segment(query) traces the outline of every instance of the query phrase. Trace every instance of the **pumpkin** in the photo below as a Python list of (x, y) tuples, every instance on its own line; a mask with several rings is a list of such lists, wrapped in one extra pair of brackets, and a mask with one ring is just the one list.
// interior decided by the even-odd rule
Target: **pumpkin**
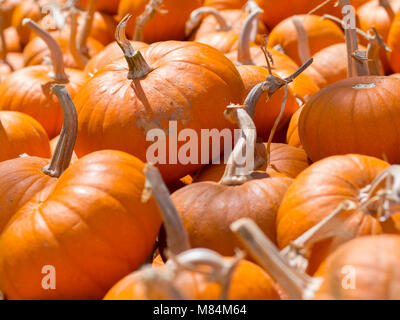
[(388, 53), (389, 62), (391, 67), (394, 72), (400, 72), (400, 61), (399, 63), (400, 57), (400, 35), (400, 11), (395, 17), (389, 32), (388, 38), (387, 42), (392, 51), (389, 55)]
[(18, 34), (16, 28), (15, 28), (11, 26), (3, 30), (4, 34), (5, 42), (5, 44), (8, 52), (21, 52), (21, 46)]
[[(238, 35), (239, 35), (248, 15), (252, 11), (253, 7), (250, 7), (246, 10), (223, 10), (219, 11), (213, 8), (207, 7), (202, 7), (192, 12), (190, 19), (186, 24), (186, 34), (189, 35), (191, 40), (196, 40), (208, 34), (213, 33), (225, 32), (229, 31)], [(267, 32), (265, 25), (261, 22), (253, 22), (258, 24), (258, 29), (256, 30), (258, 34), (266, 34)]]
[(303, 147), (300, 140), (298, 128), (298, 124), (301, 112), (302, 112), (302, 108), (299, 108), (293, 115), (289, 123), (289, 125), (287, 133), (287, 137), (286, 137), (288, 145), (293, 146), (299, 148), (303, 148)]
[(323, 20), (320, 16), (314, 15), (297, 15), (299, 16), (290, 17), (280, 22), (271, 32), (268, 38), (268, 44), (269, 48), (273, 48), (277, 46), (286, 54), (291, 58), (299, 65), (305, 62), (299, 55), (298, 50), (300, 38), (298, 34), (296, 24), (301, 24), (308, 41), (310, 54), (313, 55), (325, 48), (335, 44), (344, 42), (344, 36), (342, 31), (334, 22), (327, 20)]
[[(276, 212), (284, 195), (293, 180), (278, 173), (266, 173), (264, 169), (260, 171), (254, 169), (259, 161), (255, 155), (256, 130), (252, 119), (250, 115), (254, 114), (254, 105), (264, 90), (263, 83), (253, 90), (251, 98), (245, 99), (254, 103), (246, 106), (247, 110), (232, 106), (228, 109), (227, 116), (239, 123), (242, 134), (227, 162), (224, 174), (219, 182), (206, 181), (191, 184), (173, 193), (171, 197), (182, 219), (189, 236), (190, 241), (193, 247), (208, 248), (227, 256), (232, 255), (238, 243), (229, 229), (231, 223), (243, 217), (252, 217), (268, 236), (274, 241), (276, 236), (275, 223)], [(244, 148), (246, 148), (246, 163), (241, 165), (238, 164)]]
[[(160, 217), (153, 200), (144, 205), (141, 201), (141, 193), (145, 180), (143, 172), (144, 164), (133, 156), (117, 151), (103, 151), (94, 153), (76, 162), (64, 172), (58, 170), (67, 168), (67, 160), (71, 158), (75, 135), (65, 134), (63, 139), (67, 139), (61, 146), (67, 143), (68, 157), (62, 152), (55, 156), (45, 171), (56, 177), (48, 187), (37, 191), (12, 217), (3, 230), (0, 236), (0, 288), (8, 299), (100, 299), (114, 283), (142, 264), (152, 251), (160, 226)], [(27, 157), (23, 165), (12, 160), (0, 163), (4, 182), (5, 166), (25, 168), (25, 172), (32, 167), (37, 169), (24, 174), (41, 182), (46, 174), (39, 170), (38, 162), (47, 163), (46, 159)], [(44, 290), (42, 286), (43, 266), (53, 266), (57, 272), (56, 290)], [(63, 105), (67, 105), (70, 113), (74, 112), (73, 104), (65, 89), (56, 85), (55, 89)], [(69, 124), (76, 129), (76, 113)], [(16, 195), (22, 196), (21, 185)], [(26, 193), (34, 192), (30, 188)]]
[(323, 219), (344, 201), (349, 200), (356, 204), (356, 210), (350, 210), (342, 213), (340, 233), (316, 246), (312, 250), (310, 260), (310, 272), (312, 273), (326, 257), (333, 250), (340, 244), (352, 237), (385, 232), (391, 232), (396, 229), (392, 227), (393, 221), (390, 216), (380, 216), (379, 203), (375, 203), (371, 200), (378, 190), (383, 189), (381, 185), (376, 186), (375, 182), (381, 178), (381, 174), (389, 168), (389, 164), (376, 158), (359, 155), (347, 155), (330, 157), (315, 163), (300, 174), (288, 190), (283, 200), (277, 216), (277, 246), (282, 249)]
[(205, 0), (204, 5), (206, 7), (211, 7), (215, 8), (219, 10), (232, 9), (242, 9), (248, 1), (246, 0)]
[(6, 111), (0, 111), (0, 143), (1, 147), (0, 158), (0, 162), (3, 161), (15, 158), (23, 154), (46, 158), (50, 157), (50, 147), (48, 138), (46, 133), (42, 126), (35, 120), (27, 115), (18, 112)]
[(10, 26), (11, 22), (12, 15), (15, 9), (22, 1), (23, 0), (4, 0), (3, 2), (2, 0), (1, 7), (2, 5), (0, 12), (1, 17), (4, 19), (4, 27), (6, 28)]
[[(101, 12), (102, 13), (106, 13), (112, 15), (113, 15), (117, 14), (120, 1), (121, 0), (96, 0), (96, 10)], [(86, 7), (91, 0), (79, 0), (78, 4), (81, 6)]]
[[(266, 170), (271, 173), (279, 173), (294, 179), (304, 170), (309, 166), (308, 158), (304, 150), (284, 144), (278, 143), (271, 143), (269, 156), (270, 166), (267, 168), (265, 163), (257, 170)], [(193, 182), (215, 181), (216, 182), (220, 181), (224, 173), (225, 165), (221, 164), (217, 164), (213, 165), (210, 165), (200, 170), (196, 175)], [(258, 144), (256, 146), (258, 154), (264, 158), (268, 157), (266, 156), (268, 145), (266, 144)]]
[[(150, 2), (147, 0), (121, 0), (118, 11), (118, 15), (120, 20), (128, 14), (131, 14), (133, 17), (132, 21), (144, 13), (146, 16), (147, 12), (152, 18), (143, 29), (143, 39), (134, 39), (150, 43), (166, 40), (185, 40), (185, 24), (189, 17), (191, 12), (202, 6), (202, 0), (187, 0), (183, 1), (179, 0), (151, 0)], [(130, 22), (126, 30), (129, 37), (132, 37), (135, 31), (135, 26), (133, 22)]]
[(51, 35), (42, 29), (31, 20), (26, 20), (26, 24), (37, 32), (49, 46), (52, 57), (53, 66), (33, 66), (17, 70), (1, 82), (0, 87), (0, 110), (19, 111), (28, 114), (37, 120), (45, 129), (50, 139), (58, 135), (61, 129), (63, 120), (59, 103), (54, 97), (50, 95), (50, 88), (53, 83), (65, 83), (71, 95), (74, 96), (80, 86), (86, 82), (87, 77), (83, 72), (72, 69), (64, 69), (61, 49)]
[[(169, 193), (157, 169), (151, 165), (147, 165), (145, 171), (147, 180), (143, 196), (146, 202), (152, 194), (156, 200), (163, 218), (167, 235), (168, 249), (176, 257), (165, 264), (160, 261), (160, 255), (157, 263), (132, 274), (119, 281), (105, 296), (105, 300), (129, 300), (178, 299), (187, 298), (199, 300), (232, 299), (280, 299), (274, 283), (270, 279), (259, 267), (250, 262), (243, 260), (238, 256), (234, 258), (224, 258), (209, 250), (201, 249), (190, 250), (190, 245), (187, 234), (176, 210), (170, 198)], [(186, 266), (192, 265), (191, 270)], [(179, 262), (179, 267), (175, 262)]]
[[(125, 151), (143, 160), (147, 159), (148, 149), (154, 143), (145, 140), (150, 129), (168, 129), (171, 121), (176, 121), (179, 129), (192, 128), (200, 137), (200, 129), (216, 129), (220, 130), (234, 127), (222, 117), (224, 107), (232, 101), (241, 102), (244, 94), (244, 87), (240, 75), (233, 64), (215, 49), (199, 43), (171, 41), (154, 44), (141, 52), (134, 50), (126, 39), (124, 33), (126, 19), (119, 24), (117, 40), (124, 49), (126, 58), (104, 67), (82, 87), (74, 99), (79, 115), (79, 132), (75, 151), (79, 157), (96, 150), (109, 149)], [(174, 164), (169, 162), (169, 142), (162, 142), (161, 151), (165, 147), (165, 161), (159, 157), (159, 167), (167, 184), (201, 168), (203, 164)], [(184, 144), (180, 141), (177, 145), (179, 151)], [(209, 103), (209, 96), (213, 96), (213, 102)], [(105, 89), (99, 91), (100, 87)]]
[(15, 9), (12, 15), (12, 26), (17, 30), (21, 44), (26, 45), (29, 40), (31, 30), (27, 27), (23, 25), (23, 21), (26, 17), (36, 22), (40, 20), (41, 14), (40, 8), (38, 2), (33, 0), (28, 0), (26, 1), (21, 1), (19, 5)]
[[(367, 2), (357, 9), (357, 15), (360, 27), (364, 32), (368, 31), (371, 27), (375, 27), (382, 37), (385, 42), (388, 38), (390, 29), (396, 14), (400, 8), (400, 0), (373, 0)], [(391, 69), (387, 58), (387, 54), (384, 50), (380, 50), (380, 57), (384, 67), (386, 73), (390, 73)]]
[(400, 259), (398, 249), (400, 245), (400, 235), (389, 235), (367, 236), (352, 240), (344, 244), (328, 257), (324, 264), (314, 277), (310, 277), (297, 267), (290, 264), (274, 245), (250, 219), (243, 219), (234, 223), (231, 228), (246, 247), (251, 255), (283, 288), (290, 299), (305, 300), (313, 299), (318, 300), (372, 300), (399, 299), (400, 293), (398, 288), (400, 280), (395, 271)]

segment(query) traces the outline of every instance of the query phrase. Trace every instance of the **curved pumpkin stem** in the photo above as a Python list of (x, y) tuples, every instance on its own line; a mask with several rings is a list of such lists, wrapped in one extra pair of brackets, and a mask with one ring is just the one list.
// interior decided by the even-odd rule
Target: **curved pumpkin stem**
[(293, 16), (292, 21), (296, 29), (297, 35), (298, 41), (297, 39), (298, 45), (298, 52), (300, 59), (303, 63), (307, 62), (311, 57), (311, 56), (308, 37), (303, 23), (298, 16)]
[(75, 106), (68, 92), (63, 85), (53, 85), (51, 90), (57, 97), (61, 105), (63, 112), (64, 121), (61, 133), (52, 158), (50, 164), (42, 169), (43, 172), (52, 177), (60, 177), (64, 171), (68, 168), (72, 157), (77, 136), (78, 118)]
[[(258, 18), (253, 20), (253, 24), (251, 33), (250, 38), (250, 42), (255, 42), (257, 37), (260, 24), (260, 16), (259, 14)], [(246, 4), (244, 9), (248, 15), (250, 15), (254, 12), (258, 10), (262, 10), (258, 4), (253, 0), (249, 0)]]
[(54, 74), (49, 75), (56, 81), (62, 83), (68, 82), (68, 77), (65, 71), (63, 58), (63, 54), (61, 48), (55, 39), (51, 35), (32, 20), (28, 18), (26, 18), (22, 21), (22, 25), (29, 27), (33, 31), (45, 42), (49, 49), (51, 54), (51, 58), (54, 72)]
[(307, 231), (294, 241), (292, 242), (280, 252), (282, 256), (286, 258), (290, 265), (300, 271), (305, 272), (308, 266), (308, 260), (305, 258), (308, 252), (314, 244), (342, 233), (346, 232), (346, 230), (342, 230), (343, 219), (339, 219), (339, 215), (346, 211), (354, 211), (357, 207), (355, 203), (346, 199), (334, 210), (326, 217), (313, 227)]
[(240, 34), (238, 48), (238, 56), (237, 58), (238, 64), (245, 65), (253, 65), (252, 58), (250, 52), (250, 47), (253, 27), (256, 20), (258, 26), (260, 15), (264, 12), (259, 8), (255, 10), (248, 16), (243, 25)]
[[(193, 249), (171, 258), (167, 264), (167, 267), (171, 266), (177, 268), (177, 273), (181, 270), (187, 270), (202, 274), (205, 276), (208, 281), (217, 282), (221, 285), (221, 300), (227, 300), (232, 279), (234, 272), (241, 261), (244, 257), (244, 253), (241, 251), (237, 251), (235, 255), (231, 261), (224, 258), (224, 257), (212, 250), (199, 248), (200, 249)], [(209, 267), (209, 270), (204, 270), (204, 266)]]
[(386, 11), (391, 21), (393, 21), (396, 15), (389, 1), (387, 0), (379, 0), (379, 5), (383, 7)]
[(80, 52), (84, 55), (88, 55), (89, 50), (87, 46), (87, 42), (92, 30), (95, 12), (96, 12), (96, 0), (89, 0), (88, 2), (87, 9), (86, 13), (85, 13), (83, 21), (83, 25), (79, 34), (77, 44), (78, 42), (78, 47)]
[(88, 61), (88, 59), (84, 56), (80, 50), (78, 50), (77, 44), (78, 22), (77, 20), (78, 14), (77, 10), (73, 7), (70, 12), (70, 20), (71, 18), (70, 27), (69, 48), (70, 51), (79, 69), (84, 69), (85, 66)]
[(134, 50), (130, 42), (127, 40), (125, 31), (126, 29), (126, 25), (131, 17), (130, 13), (123, 18), (119, 24), (116, 29), (115, 37), (118, 44), (123, 52), (129, 68), (128, 79), (140, 79), (144, 77), (152, 71), (152, 69), (147, 63), (139, 50)]
[(157, 12), (160, 12), (160, 5), (162, 4), (162, 0), (150, 0), (148, 4), (146, 6), (144, 11), (136, 20), (136, 24), (135, 31), (133, 39), (135, 41), (139, 41), (143, 42), (143, 32), (145, 25), (151, 21), (153, 19)]
[(151, 164), (146, 164), (144, 171), (146, 178), (145, 188), (143, 192), (142, 201), (147, 202), (152, 195), (155, 198), (163, 219), (165, 229), (167, 236), (167, 245), (169, 250), (174, 254), (178, 254), (190, 249), (190, 244), (188, 235), (181, 219), (170, 197), (170, 194), (157, 168)]
[(231, 225), (231, 229), (246, 248), (251, 256), (279, 283), (292, 299), (298, 300), (307, 299), (312, 299), (316, 292), (322, 284), (322, 280), (318, 278), (312, 278), (290, 266), (285, 259), (280, 253), (275, 245), (267, 238), (259, 227), (250, 219), (245, 218), (237, 221)]
[(186, 36), (189, 36), (200, 24), (202, 20), (205, 15), (210, 15), (214, 17), (218, 23), (218, 27), (217, 31), (228, 31), (230, 30), (232, 26), (226, 20), (217, 9), (210, 7), (202, 7), (195, 10), (191, 13), (190, 18), (186, 23), (185, 28), (185, 32)]

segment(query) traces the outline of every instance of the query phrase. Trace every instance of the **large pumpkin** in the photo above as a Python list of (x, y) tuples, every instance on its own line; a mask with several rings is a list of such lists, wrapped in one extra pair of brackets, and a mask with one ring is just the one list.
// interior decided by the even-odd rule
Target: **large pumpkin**
[[(56, 175), (54, 179), (39, 170), (49, 162), (45, 159), (26, 157), (23, 164), (20, 159), (3, 162), (1, 173), (3, 182), (12, 167), (17, 167), (13, 174), (15, 184), (15, 174), (22, 170), (27, 178), (35, 181), (36, 194), (32, 194), (34, 188), (25, 187), (25, 195), (21, 188), (14, 189), (15, 195), (11, 199), (20, 203), (25, 196), (25, 205), (13, 214), (0, 235), (0, 289), (8, 299), (100, 299), (114, 283), (142, 264), (151, 253), (160, 227), (160, 217), (154, 202), (141, 203), (141, 195), (145, 180), (143, 172), (144, 164), (136, 158), (118, 151), (101, 151), (90, 155), (76, 162), (64, 172), (54, 172), (60, 169), (56, 164), (67, 162), (62, 153), (58, 153), (44, 171)], [(44, 267), (55, 268), (55, 290), (46, 290), (43, 286)], [(69, 160), (72, 154), (73, 137), (62, 136), (70, 140), (59, 145), (68, 145)], [(63, 92), (60, 98), (68, 100), (69, 112), (73, 112), (72, 100)], [(44, 186), (44, 176), (49, 178)], [(38, 190), (39, 183), (43, 187)]]
[(0, 110), (17, 111), (25, 113), (31, 116), (39, 122), (45, 129), (50, 139), (58, 135), (61, 130), (63, 119), (60, 105), (56, 98), (50, 94), (50, 88), (52, 84), (59, 83), (66, 84), (68, 90), (73, 97), (80, 86), (86, 82), (87, 76), (83, 72), (73, 69), (64, 69), (61, 49), (55, 40), (45, 31), (32, 21), (26, 22), (39, 33), (45, 40), (50, 49), (52, 57), (53, 66), (33, 66), (21, 69), (13, 73), (0, 83)]
[(149, 43), (166, 40), (185, 40), (185, 25), (192, 11), (202, 6), (202, 0), (187, 0), (183, 1), (179, 0), (165, 0), (161, 1), (153, 0), (149, 2), (148, 0), (121, 0), (118, 11), (119, 19), (121, 19), (129, 13), (133, 16), (132, 22), (129, 23), (126, 30), (129, 37), (133, 36), (135, 29), (135, 25), (134, 21), (145, 11), (147, 3), (149, 6), (149, 10), (155, 10), (153, 18), (146, 25), (143, 31), (143, 41)]
[(299, 126), (300, 140), (309, 157), (314, 161), (333, 155), (352, 153), (358, 153), (373, 156), (380, 158), (386, 157), (390, 163), (400, 163), (400, 155), (398, 148), (398, 128), (400, 124), (400, 111), (398, 107), (400, 103), (399, 93), (400, 87), (400, 80), (393, 77), (385, 77), (371, 76), (369, 77), (356, 77), (343, 80), (328, 86), (312, 97), (305, 105), (300, 115)]
[[(150, 129), (168, 130), (172, 121), (177, 121), (178, 131), (187, 128), (194, 129), (200, 138), (200, 129), (223, 129), (232, 127), (223, 116), (223, 109), (232, 101), (241, 102), (244, 95), (244, 87), (240, 75), (233, 64), (214, 48), (194, 42), (177, 42), (173, 41), (154, 44), (141, 52), (136, 51), (133, 57), (127, 57), (131, 67), (123, 59), (105, 67), (94, 75), (79, 92), (74, 100), (79, 114), (79, 129), (76, 150), (78, 157), (97, 150), (112, 149), (124, 151), (146, 160), (149, 147), (154, 143), (145, 140)], [(159, 166), (166, 182), (172, 182), (200, 168), (202, 164), (177, 164), (170, 160), (169, 141), (161, 141), (161, 148), (165, 147), (165, 158)], [(184, 143), (180, 141), (177, 144), (177, 151)], [(129, 41), (124, 41), (124, 46), (130, 46)], [(135, 63), (138, 67), (132, 67)], [(121, 23), (121, 33), (123, 28)]]
[(329, 253), (342, 243), (356, 236), (380, 233), (390, 230), (392, 219), (388, 217), (383, 223), (379, 214), (379, 206), (366, 205), (377, 190), (382, 189), (381, 185), (369, 195), (369, 189), (382, 172), (388, 168), (389, 164), (376, 158), (358, 155), (347, 155), (327, 158), (314, 164), (300, 174), (288, 190), (283, 200), (277, 216), (277, 245), (282, 249), (325, 218), (346, 199), (356, 203), (357, 210), (342, 213), (340, 217), (342, 225), (333, 239), (325, 241), (313, 248), (310, 260), (310, 273), (314, 271)]

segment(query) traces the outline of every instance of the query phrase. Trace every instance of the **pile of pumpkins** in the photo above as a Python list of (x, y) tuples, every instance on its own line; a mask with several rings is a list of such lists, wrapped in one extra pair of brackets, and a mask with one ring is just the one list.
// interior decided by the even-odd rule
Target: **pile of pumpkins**
[[(400, 299), (400, 165), (400, 39), (400, 0), (286, 0), (280, 1), (262, 0), (2, 0), (0, 6), (0, 295), (4, 299), (50, 299), (167, 300), (184, 299), (205, 300), (354, 299)], [(163, 132), (169, 137), (190, 128), (199, 138), (204, 130), (242, 130), (231, 153), (223, 142), (205, 156), (200, 149), (185, 149), (189, 136), (165, 140), (165, 162), (149, 163), (148, 151), (156, 141), (148, 138), (148, 132)], [(173, 161), (173, 147), (207, 161)], [(251, 157), (250, 166), (243, 166), (239, 160), (245, 149)], [(176, 123), (178, 132), (171, 132), (170, 122)]]

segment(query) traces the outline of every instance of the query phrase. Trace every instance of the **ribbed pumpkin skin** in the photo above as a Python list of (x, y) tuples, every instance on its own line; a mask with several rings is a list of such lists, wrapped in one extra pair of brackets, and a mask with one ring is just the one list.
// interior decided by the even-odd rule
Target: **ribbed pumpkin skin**
[[(304, 150), (284, 144), (276, 143), (271, 144), (270, 160), (271, 166), (267, 172), (270, 173), (279, 173), (291, 178), (295, 178), (304, 170), (309, 166), (307, 155)], [(195, 178), (195, 182), (199, 182), (210, 181), (219, 182), (224, 174), (225, 168), (225, 164), (214, 164), (206, 166)], [(266, 154), (267, 143), (263, 144), (257, 144), (256, 148), (260, 154)], [(267, 170), (266, 165), (258, 169), (260, 171)]]
[[(49, 77), (49, 73), (53, 71), (52, 67), (44, 66), (33, 66), (16, 71), (10, 75), (0, 83), (0, 110), (14, 111), (18, 111), (29, 115), (38, 121), (46, 131), (50, 139), (56, 136), (60, 133), (62, 127), (63, 121), (62, 109), (55, 95), (50, 94), (51, 85), (55, 83), (53, 78)], [(65, 86), (72, 98), (81, 86), (87, 81), (87, 76), (82, 72), (72, 69), (67, 69), (66, 72), (69, 77), (69, 83)]]
[[(266, 141), (269, 136), (277, 117), (280, 113), (285, 89), (283, 87), (269, 99), (266, 93), (263, 94), (256, 106), (254, 120), (257, 130), (257, 134)], [(247, 94), (258, 84), (264, 81), (269, 74), (268, 70), (266, 68), (255, 66), (239, 66), (237, 68), (243, 80)], [(299, 106), (293, 94), (289, 91), (284, 113), (278, 128), (278, 136), (280, 131), (284, 130), (290, 120), (291, 116), (295, 113)]]
[[(153, 18), (145, 27), (143, 31), (143, 41), (147, 43), (151, 43), (159, 41), (174, 40), (185, 40), (185, 25), (190, 16), (190, 13), (196, 9), (202, 6), (202, 0), (164, 0), (162, 3), (161, 10), (166, 10), (166, 13), (157, 12)], [(118, 11), (118, 15), (121, 20), (126, 14), (133, 14), (127, 26), (126, 30), (129, 37), (133, 36), (135, 28), (135, 19), (142, 14), (148, 1), (149, 0), (121, 0)]]
[(227, 186), (212, 182), (202, 182), (189, 185), (173, 193), (171, 197), (183, 221), (189, 236), (191, 245), (195, 248), (208, 248), (227, 256), (234, 255), (234, 247), (242, 247), (228, 226), (235, 221), (244, 217), (253, 219), (270, 239), (275, 242), (276, 232), (275, 222), (277, 210), (284, 195), (293, 180), (281, 175), (268, 175), (258, 171), (254, 175), (255, 179), (238, 186)]
[(392, 52), (388, 54), (390, 64), (393, 71), (397, 73), (400, 72), (400, 12), (396, 15), (395, 19), (392, 24), (389, 34), (387, 42), (389, 46), (392, 50)]
[(209, 7), (213, 7), (220, 10), (229, 9), (242, 9), (245, 5), (247, 1), (248, 0), (205, 0), (203, 6)]
[(11, 159), (16, 158), (20, 155), (25, 153), (31, 156), (36, 156), (45, 158), (49, 158), (51, 154), (48, 136), (42, 126), (35, 120), (27, 115), (18, 112), (0, 111), (0, 143), (1, 147), (0, 152), (0, 162)]
[[(329, 46), (334, 44), (344, 42), (344, 34), (337, 24), (329, 20), (322, 20), (320, 16), (314, 15), (298, 15), (299, 19), (302, 21), (308, 37), (311, 55), (312, 55)], [(286, 54), (294, 60), (299, 65), (303, 64), (298, 54), (298, 39), (296, 29), (291, 16), (278, 24), (271, 32), (268, 38), (268, 46), (272, 48), (277, 45), (281, 46)]]
[[(93, 75), (94, 74), (103, 67), (109, 64), (111, 64), (118, 60), (118, 59), (123, 58), (123, 53), (121, 49), (116, 42), (113, 42), (108, 45), (100, 52), (91, 58), (85, 67), (84, 71)], [(131, 41), (132, 47), (136, 50), (141, 50), (149, 46), (143, 42)]]
[[(248, 261), (244, 260), (239, 263), (234, 273), (228, 295), (228, 300), (281, 300), (275, 284), (268, 274), (263, 271), (260, 267)], [(187, 271), (181, 273), (174, 283), (177, 288), (187, 296), (194, 300), (219, 300), (221, 292), (220, 286), (214, 282), (208, 282), (199, 274)], [(105, 296), (104, 300), (150, 300), (167, 299), (167, 297), (159, 296), (150, 296), (146, 293), (145, 288), (141, 282), (137, 280), (133, 274), (131, 274), (117, 283)]]
[[(356, 153), (382, 158), (384, 154), (390, 163), (400, 163), (400, 153), (398, 152), (400, 119), (400, 80), (393, 77), (375, 77), (361, 77), (346, 79), (329, 86), (312, 97), (301, 113), (299, 123), (299, 130), (300, 140), (311, 160), (315, 161), (333, 155)], [(367, 86), (374, 86), (371, 88), (355, 88), (360, 84)]]
[[(400, 236), (396, 235), (379, 235), (377, 236), (367, 236), (355, 239), (341, 246), (333, 253), (329, 256), (322, 269), (317, 273), (324, 278), (324, 281), (313, 299), (320, 300), (400, 300), (400, 275), (398, 270), (398, 266), (400, 262)], [(341, 286), (346, 275), (343, 271), (347, 265), (354, 268), (354, 273), (348, 273), (348, 276), (355, 275), (355, 289), (346, 289)]]
[(0, 208), (0, 234), (12, 216), (33, 197), (39, 192), (55, 184), (56, 179), (45, 174), (40, 170), (48, 164), (50, 160), (34, 157), (24, 157), (0, 162), (0, 178), (1, 182), (0, 187), (0, 203), (2, 204)]
[[(78, 138), (75, 150), (79, 157), (97, 150), (109, 149), (125, 151), (146, 162), (146, 152), (153, 142), (146, 140), (146, 134), (150, 129), (159, 128), (166, 130), (169, 128), (169, 121), (178, 121), (178, 131), (188, 128), (194, 129), (201, 138), (200, 129), (216, 129), (220, 130), (233, 127), (224, 117), (223, 112), (230, 103), (242, 103), (244, 96), (244, 86), (236, 67), (217, 50), (205, 45), (193, 42), (176, 42), (172, 41), (155, 44), (142, 51), (145, 59), (154, 70), (143, 79), (134, 81), (127, 79), (128, 69), (124, 59), (114, 64), (105, 67), (92, 78), (79, 92), (74, 100), (79, 116)], [(170, 164), (168, 151), (167, 154), (167, 164), (159, 166), (164, 178), (167, 183), (174, 181), (202, 167), (202, 165), (192, 164), (185, 165), (177, 164)], [(186, 142), (178, 142), (178, 151), (182, 145)], [(170, 144), (167, 140), (167, 152)]]
[[(359, 203), (360, 190), (371, 184), (378, 175), (388, 168), (389, 164), (376, 158), (358, 155), (346, 155), (330, 157), (315, 163), (301, 173), (289, 188), (283, 200), (277, 215), (277, 245), (282, 249), (326, 217), (345, 200), (349, 200)], [(357, 230), (356, 234), (363, 235), (381, 233), (383, 227), (374, 216), (359, 211), (350, 218), (343, 213), (342, 218), (348, 217), (343, 222), (343, 230)], [(310, 261), (310, 269), (314, 270), (339, 243), (348, 240), (344, 231), (343, 233), (335, 237), (335, 244), (325, 240), (314, 248)]]
[[(379, 5), (379, 0), (373, 0), (369, 1), (358, 8), (357, 13), (360, 28), (366, 32), (374, 26), (378, 31), (384, 40), (385, 41), (387, 40), (391, 26), (393, 22), (387, 12), (383, 6)], [(391, 71), (387, 57), (387, 53), (384, 49), (380, 49), (380, 58), (383, 64), (385, 71), (387, 74)], [(389, 2), (394, 12), (397, 13), (400, 8), (400, 0), (391, 0)]]
[[(8, 299), (101, 299), (115, 282), (139, 267), (146, 260), (154, 245), (161, 223), (161, 217), (154, 201), (144, 204), (140, 201), (145, 181), (143, 172), (144, 164), (133, 156), (116, 151), (102, 151), (88, 156), (73, 164), (59, 179), (51, 191), (45, 190), (37, 195), (14, 215), (0, 237), (0, 288), (6, 295)], [(43, 277), (42, 268), (47, 265), (55, 266), (56, 272), (56, 290), (43, 290), (41, 283)]]
[[(221, 15), (231, 27), (229, 31), (235, 33), (239, 35), (241, 31), (243, 25), (248, 15), (244, 10), (240, 10), (236, 9), (237, 10), (221, 10), (219, 11)], [(219, 28), (219, 24), (213, 15), (208, 15), (202, 20), (201, 24), (191, 37), (193, 40), (197, 40), (198, 38), (202, 37), (207, 34), (217, 32)], [(260, 21), (258, 33), (262, 35), (263, 34), (267, 34), (267, 30), (264, 24)]]
[[(47, 46), (43, 40), (39, 37), (35, 37), (25, 46), (23, 53), (25, 66), (41, 65), (43, 63), (43, 59), (50, 56), (50, 52)], [(64, 54), (63, 55), (65, 67), (72, 68), (79, 68), (75, 61), (69, 49), (68, 40), (68, 34), (59, 32), (52, 32), (51, 34), (60, 46)], [(95, 55), (100, 52), (104, 48), (101, 43), (89, 37), (88, 42), (89, 57), (91, 57)]]

